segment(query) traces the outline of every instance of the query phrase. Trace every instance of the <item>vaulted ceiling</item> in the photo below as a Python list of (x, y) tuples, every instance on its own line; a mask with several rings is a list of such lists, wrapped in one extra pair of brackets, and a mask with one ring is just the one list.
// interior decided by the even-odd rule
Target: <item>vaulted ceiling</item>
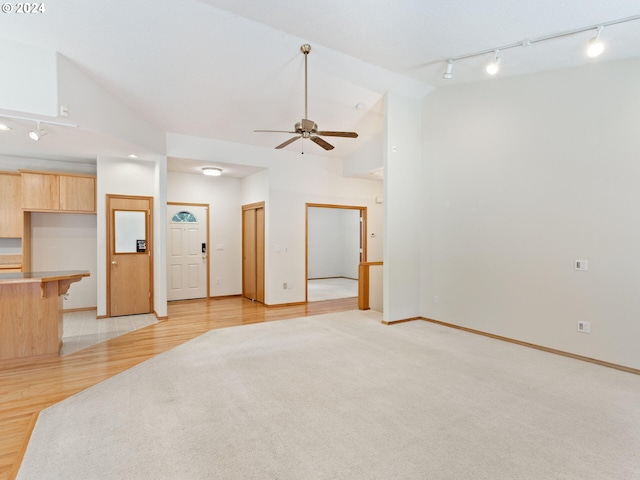
[[(312, 45), (309, 61), (309, 116), (324, 130), (358, 130), (359, 139), (330, 139), (337, 149), (326, 154), (340, 157), (358, 148), (382, 129), (382, 95), (390, 89), (419, 99), (435, 87), (475, 81), (496, 81), (484, 72), (487, 55), (456, 62), (453, 80), (442, 80), (445, 59), (640, 14), (638, 0), (577, 0), (572, 2), (516, 0), (406, 0), (402, 1), (326, 0), (319, 2), (224, 0), (185, 0), (178, 2), (151, 0), (111, 0), (102, 2), (66, 0), (45, 3), (45, 13), (0, 15), (0, 38), (59, 52), (162, 131), (230, 141), (271, 148), (289, 138), (285, 133), (253, 133), (254, 129), (290, 130), (304, 115), (304, 65), (300, 47), (304, 42)], [(584, 56), (585, 45), (594, 32), (586, 32), (503, 52), (501, 76), (518, 75), (640, 56), (640, 20), (605, 28), (602, 35), (608, 49), (596, 60)], [(73, 156), (74, 141), (83, 142), (80, 135), (54, 147), (4, 135), (0, 139), (0, 154)], [(322, 149), (310, 143), (306, 148), (325, 155)], [(299, 149), (299, 141), (286, 148)], [(92, 156), (83, 145), (82, 155)], [(96, 142), (95, 150), (107, 148)]]

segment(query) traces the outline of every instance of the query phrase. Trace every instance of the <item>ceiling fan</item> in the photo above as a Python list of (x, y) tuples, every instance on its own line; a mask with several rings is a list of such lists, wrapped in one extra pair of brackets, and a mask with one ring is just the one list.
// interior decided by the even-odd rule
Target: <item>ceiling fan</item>
[(304, 55), (305, 77), (305, 118), (295, 124), (293, 131), (269, 130), (253, 130), (256, 132), (288, 133), (297, 135), (275, 147), (277, 149), (281, 149), (301, 138), (309, 139), (326, 150), (331, 150), (335, 147), (320, 137), (322, 136), (329, 136), (351, 138), (357, 138), (358, 134), (354, 132), (326, 131), (322, 131), (318, 129), (318, 125), (313, 121), (308, 119), (307, 108), (308, 101), (307, 100), (307, 57), (312, 48), (309, 44), (303, 44), (300, 49)]

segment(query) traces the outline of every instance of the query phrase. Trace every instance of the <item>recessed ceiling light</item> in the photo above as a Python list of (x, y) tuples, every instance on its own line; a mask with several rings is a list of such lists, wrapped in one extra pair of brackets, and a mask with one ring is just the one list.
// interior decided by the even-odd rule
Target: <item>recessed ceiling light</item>
[(12, 128), (5, 124), (0, 124), (0, 131), (10, 131), (11, 129)]
[(213, 167), (204, 167), (206, 168), (202, 168), (202, 172), (204, 175), (211, 176), (221, 176), (222, 172), (222, 169)]

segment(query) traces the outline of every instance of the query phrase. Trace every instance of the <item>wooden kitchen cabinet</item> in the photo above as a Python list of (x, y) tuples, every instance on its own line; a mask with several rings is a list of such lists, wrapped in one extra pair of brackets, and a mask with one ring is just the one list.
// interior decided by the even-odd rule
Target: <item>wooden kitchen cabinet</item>
[(59, 212), (84, 213), (96, 213), (96, 180), (94, 175), (62, 174), (22, 171), (22, 208), (26, 211)]
[(30, 211), (54, 211), (59, 210), (59, 179), (57, 174), (26, 172), (22, 172), (22, 209)]
[(7, 172), (0, 172), (0, 238), (21, 238), (23, 235), (23, 218), (21, 188), (21, 177), (19, 173)]
[(91, 176), (67, 175), (59, 175), (60, 203), (60, 210), (64, 211), (85, 212), (96, 213), (96, 208), (95, 202), (96, 198), (95, 177)]

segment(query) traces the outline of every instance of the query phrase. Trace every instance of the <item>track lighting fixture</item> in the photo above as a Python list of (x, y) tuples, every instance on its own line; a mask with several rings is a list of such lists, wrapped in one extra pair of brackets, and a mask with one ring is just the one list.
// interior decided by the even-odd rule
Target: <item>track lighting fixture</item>
[(445, 73), (443, 74), (443, 78), (446, 79), (451, 79), (453, 76), (452, 72), (453, 66), (453, 61), (448, 59)]
[(222, 172), (222, 169), (213, 167), (204, 167), (206, 168), (202, 168), (202, 172), (204, 175), (211, 176), (221, 176)]
[(591, 39), (586, 53), (590, 57), (596, 57), (603, 52), (604, 46), (600, 39), (602, 28), (637, 20), (640, 20), (640, 14), (603, 23), (535, 38), (527, 39), (517, 42), (467, 54), (451, 57), (446, 60), (446, 69), (443, 75), (443, 79), (450, 79), (453, 77), (452, 73), (453, 63), (468, 58), (483, 56), (494, 52), (494, 60), (486, 66), (486, 70), (490, 75), (494, 75), (498, 72), (501, 59), (498, 54), (502, 51), (519, 47), (527, 47), (537, 43), (547, 41), (578, 34), (589, 31), (597, 30), (596, 36)]
[(589, 42), (587, 50), (587, 55), (592, 58), (598, 56), (602, 53), (604, 49), (604, 45), (600, 39), (600, 36), (603, 29), (603, 26), (598, 27), (596, 36), (592, 38)]
[(499, 50), (496, 49), (494, 53), (494, 59), (488, 64), (486, 68), (486, 72), (491, 75), (495, 75), (499, 71), (499, 67), (501, 62), (501, 58), (499, 56)]
[(40, 124), (39, 120), (37, 123), (36, 121), (37, 129), (29, 132), (29, 136), (31, 139), (35, 141), (39, 141), (40, 139), (41, 138), (47, 134), (47, 131), (41, 128)]

